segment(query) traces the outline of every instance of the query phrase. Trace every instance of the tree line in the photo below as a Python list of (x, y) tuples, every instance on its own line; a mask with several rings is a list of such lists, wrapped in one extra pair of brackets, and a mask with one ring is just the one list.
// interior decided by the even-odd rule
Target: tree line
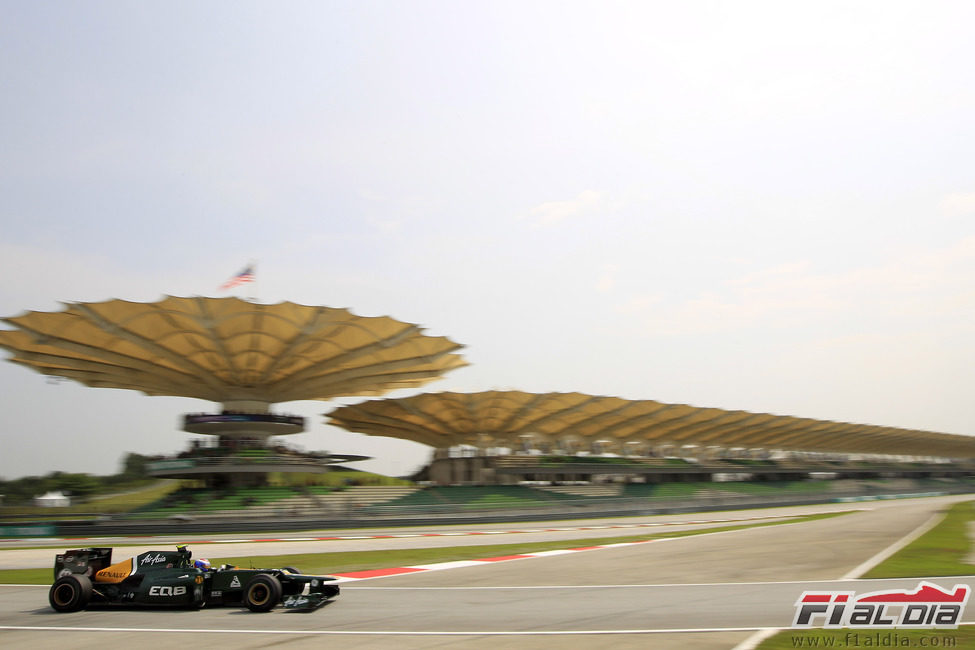
[(148, 479), (145, 473), (145, 467), (148, 457), (129, 452), (122, 460), (120, 472), (112, 475), (100, 476), (84, 473), (73, 473), (54, 471), (43, 476), (29, 476), (7, 481), (0, 478), (0, 494), (4, 505), (15, 505), (29, 503), (35, 497), (53, 491), (59, 491), (76, 499), (83, 499), (87, 497), (145, 483)]

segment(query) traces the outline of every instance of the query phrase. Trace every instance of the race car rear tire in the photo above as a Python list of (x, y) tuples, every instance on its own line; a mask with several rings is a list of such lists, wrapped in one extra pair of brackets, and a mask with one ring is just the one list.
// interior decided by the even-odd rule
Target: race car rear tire
[(270, 610), (280, 601), (282, 594), (282, 587), (280, 582), (275, 576), (263, 573), (255, 576), (248, 584), (244, 591), (243, 598), (244, 603), (252, 612), (265, 612)]
[(49, 601), (53, 609), (59, 612), (74, 612), (85, 608), (90, 600), (92, 591), (92, 585), (90, 579), (82, 574), (69, 574), (58, 579), (52, 586), (49, 592)]

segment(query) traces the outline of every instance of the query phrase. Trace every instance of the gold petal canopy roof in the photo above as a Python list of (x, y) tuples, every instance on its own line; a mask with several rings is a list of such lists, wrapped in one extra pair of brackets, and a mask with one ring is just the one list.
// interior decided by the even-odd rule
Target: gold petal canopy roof
[(61, 312), (29, 312), (3, 321), (16, 329), (0, 331), (0, 346), (13, 353), (11, 360), (44, 374), (72, 379), (89, 386), (134, 389), (150, 395), (186, 396), (221, 402), (248, 400), (270, 403), (306, 399), (325, 400), (338, 396), (376, 396), (393, 389), (418, 387), (466, 364), (457, 352), (462, 346), (444, 337), (425, 336), (419, 326), (390, 318), (357, 316), (345, 309), (307, 306), (288, 302), (260, 304), (235, 298), (167, 297), (153, 304), (115, 300), (93, 303), (68, 303)]
[(354, 432), (412, 440), (436, 447), (470, 444), (486, 439), (497, 441), (502, 446), (515, 444), (521, 436), (533, 435), (552, 440), (573, 439), (583, 442), (600, 441), (753, 448), (840, 453), (906, 455), (954, 458), (975, 458), (975, 437), (899, 428), (856, 424), (662, 403), (651, 400), (625, 400), (620, 398), (572, 393), (535, 394), (517, 391), (490, 391), (478, 393), (431, 393), (398, 399), (381, 399), (339, 407), (327, 414), (327, 422)]

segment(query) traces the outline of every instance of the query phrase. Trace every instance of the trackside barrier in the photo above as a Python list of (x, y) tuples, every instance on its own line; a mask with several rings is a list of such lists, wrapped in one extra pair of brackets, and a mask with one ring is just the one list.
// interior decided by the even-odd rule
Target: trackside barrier
[(52, 525), (40, 524), (30, 524), (26, 525), (8, 525), (0, 526), (0, 537), (43, 537), (54, 536), (58, 533), (56, 527)]
[[(276, 516), (246, 517), (246, 509), (233, 517), (197, 518), (189, 520), (162, 519), (154, 520), (130, 520), (92, 517), (54, 523), (57, 537), (92, 537), (112, 535), (142, 535), (303, 530), (317, 529), (466, 524), (537, 521), (624, 516), (640, 516), (751, 509), (790, 505), (810, 505), (839, 502), (974, 493), (974, 486), (931, 492), (914, 492), (874, 494), (830, 494), (777, 496), (705, 497), (664, 501), (648, 499), (599, 499), (563, 501), (543, 507), (511, 508), (471, 511), (457, 506), (417, 509), (384, 506), (337, 512), (292, 516), (286, 513)], [(10, 528), (36, 528), (28, 523)], [(23, 536), (42, 536), (35, 532)]]
[(896, 494), (865, 495), (846, 497), (839, 497), (833, 500), (838, 503), (858, 502), (879, 500), (898, 499), (927, 497), (938, 496), (945, 496), (948, 492), (937, 492), (900, 493)]

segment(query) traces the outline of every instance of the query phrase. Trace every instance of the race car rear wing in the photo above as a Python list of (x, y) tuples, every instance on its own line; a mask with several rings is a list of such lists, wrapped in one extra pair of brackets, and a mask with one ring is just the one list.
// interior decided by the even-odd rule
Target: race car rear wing
[(92, 576), (100, 570), (111, 565), (112, 548), (90, 548), (70, 550), (57, 554), (55, 559), (54, 574), (55, 580), (64, 575), (71, 573), (78, 573)]

